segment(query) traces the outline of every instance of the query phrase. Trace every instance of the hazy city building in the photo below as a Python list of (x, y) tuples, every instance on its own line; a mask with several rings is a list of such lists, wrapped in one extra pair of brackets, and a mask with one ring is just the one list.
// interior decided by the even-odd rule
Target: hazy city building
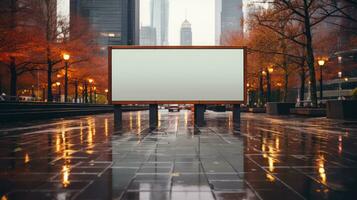
[(190, 22), (186, 19), (182, 24), (180, 32), (180, 45), (183, 46), (191, 46), (192, 44), (192, 30)]
[(150, 26), (142, 26), (140, 30), (140, 45), (147, 46), (152, 46), (156, 45), (156, 29)]
[(169, 0), (151, 0), (151, 18), (150, 23), (151, 21), (151, 26), (156, 29), (156, 35), (157, 45), (168, 45), (168, 36), (169, 16)]
[(98, 32), (99, 37), (97, 41), (104, 49), (106, 45), (130, 45), (139, 44), (139, 0), (90, 0), (92, 1), (84, 0), (71, 0), (70, 5), (70, 16), (71, 20), (77, 16), (87, 19), (94, 30)]
[(250, 28), (247, 22), (246, 24), (245, 22), (249, 20), (249, 19), (254, 13), (263, 11), (269, 8), (269, 1), (272, 1), (270, 0), (243, 0), (243, 32), (244, 34), (248, 34)]
[(216, 45), (220, 45), (221, 39), (221, 18), (222, 4), (222, 0), (215, 0), (215, 43)]
[(215, 30), (216, 38), (215, 36), (216, 44), (217, 45), (222, 44), (222, 42), (229, 34), (236, 33), (243, 33), (243, 28), (242, 24), (243, 18), (243, 0), (216, 0), (215, 4), (216, 8), (215, 15)]

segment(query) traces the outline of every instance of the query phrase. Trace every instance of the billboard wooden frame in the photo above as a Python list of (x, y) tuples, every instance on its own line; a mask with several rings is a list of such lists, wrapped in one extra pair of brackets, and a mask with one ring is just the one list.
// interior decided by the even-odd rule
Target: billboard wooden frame
[[(132, 104), (245, 104), (247, 100), (247, 86), (246, 88), (247, 82), (247, 47), (243, 46), (128, 46), (122, 45), (124, 46), (109, 46), (108, 49), (108, 89), (109, 87), (108, 96), (108, 100), (109, 104), (117, 105)], [(192, 100), (184, 101), (186, 100), (174, 101), (170, 100), (166, 101), (165, 100), (153, 101), (136, 101), (138, 100), (130, 101), (112, 101), (112, 49), (243, 49), (243, 54), (244, 59), (243, 64), (244, 64), (243, 69), (244, 73), (243, 78), (244, 76), (243, 84), (244, 82), (244, 101), (210, 101)]]

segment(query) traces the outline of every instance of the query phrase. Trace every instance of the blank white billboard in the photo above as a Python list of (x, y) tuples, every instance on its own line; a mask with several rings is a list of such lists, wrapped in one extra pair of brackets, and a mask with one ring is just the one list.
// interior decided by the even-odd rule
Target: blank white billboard
[(207, 48), (151, 48), (130, 47), (126, 48), (120, 47), (116, 48), (114, 47), (110, 49), (111, 79), (111, 99), (113, 104), (123, 102), (131, 102), (135, 103), (146, 102), (176, 102), (181, 103), (185, 102), (198, 103), (222, 102), (223, 103), (233, 102), (242, 103), (244, 100), (245, 92), (244, 49), (240, 48), (219, 48), (215, 47)]

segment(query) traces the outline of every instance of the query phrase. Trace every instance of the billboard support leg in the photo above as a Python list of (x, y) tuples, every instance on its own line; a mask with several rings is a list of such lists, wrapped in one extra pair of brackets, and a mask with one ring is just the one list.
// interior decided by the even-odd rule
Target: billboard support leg
[(241, 115), (240, 110), (240, 104), (233, 104), (233, 125), (234, 131), (239, 131), (240, 129), (241, 116), (240, 113)]
[(204, 119), (205, 105), (201, 104), (195, 104), (194, 107), (194, 121), (196, 126), (200, 127), (204, 125)]
[(158, 124), (158, 104), (150, 104), (149, 107), (149, 120), (150, 128), (157, 128)]
[(122, 126), (122, 105), (114, 105), (114, 127), (115, 131), (117, 131), (121, 130)]

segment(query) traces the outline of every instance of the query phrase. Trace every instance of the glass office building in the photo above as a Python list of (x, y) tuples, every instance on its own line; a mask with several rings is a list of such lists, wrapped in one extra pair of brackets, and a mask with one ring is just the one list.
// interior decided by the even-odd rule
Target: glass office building
[(70, 15), (72, 19), (78, 16), (88, 20), (93, 29), (98, 32), (98, 36), (97, 42), (104, 47), (108, 45), (133, 45), (139, 43), (139, 0), (71, 0), (70, 5)]

